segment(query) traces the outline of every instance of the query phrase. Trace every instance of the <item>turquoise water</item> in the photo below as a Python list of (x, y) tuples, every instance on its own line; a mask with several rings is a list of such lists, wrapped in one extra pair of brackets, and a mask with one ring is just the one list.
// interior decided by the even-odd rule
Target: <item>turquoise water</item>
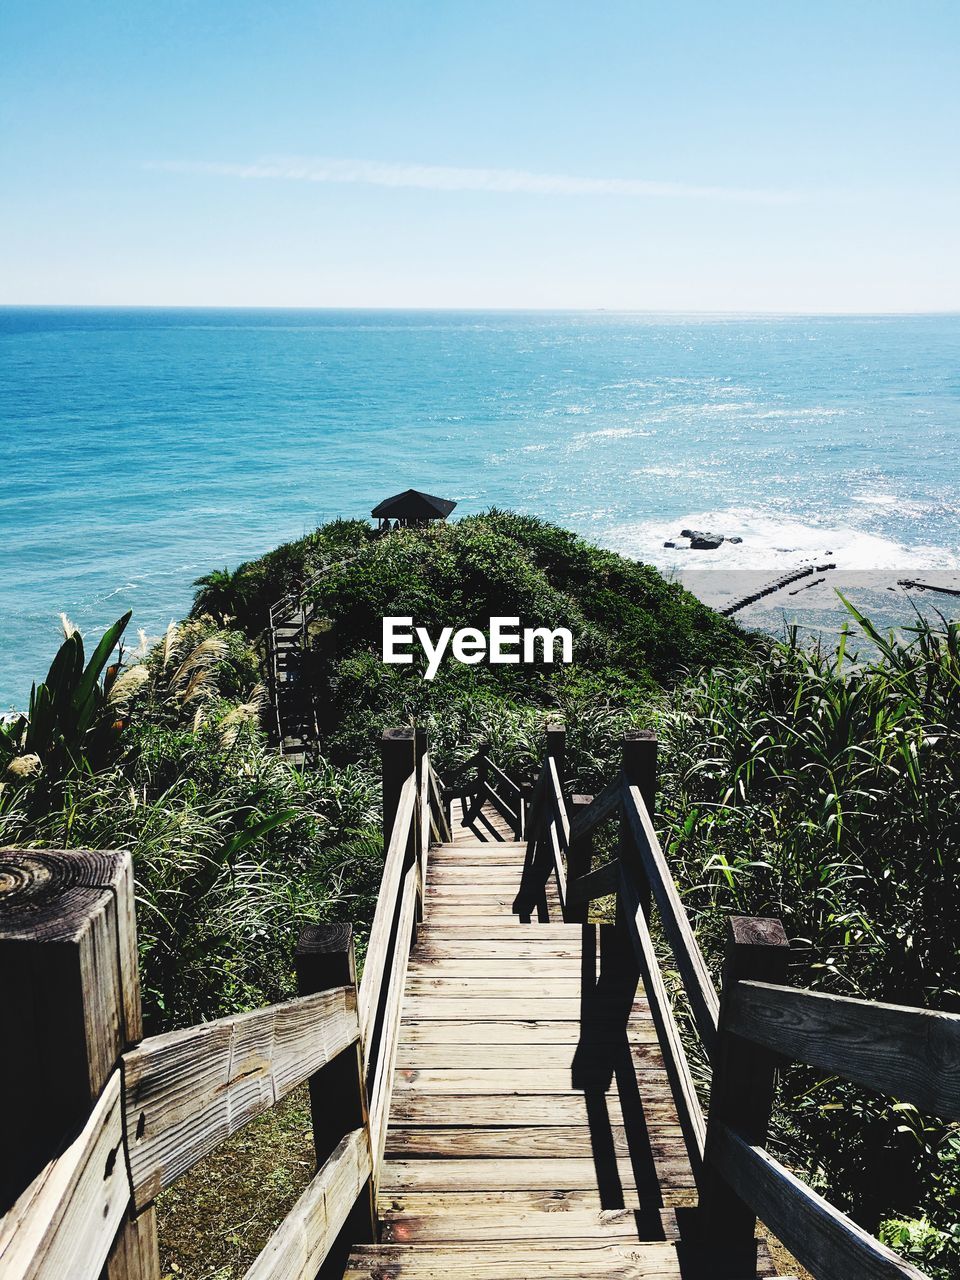
[(550, 517), (619, 550), (682, 572), (691, 562), (661, 544), (688, 524), (743, 536), (743, 544), (723, 547), (711, 567), (769, 574), (828, 553), (843, 568), (907, 571), (960, 566), (960, 317), (832, 318), (654, 317), (640, 315), (0, 309), (0, 452), (5, 482), (0, 500), (0, 708), (21, 704), (57, 646), (59, 611), (90, 632), (132, 607), (136, 626), (153, 635), (190, 605), (192, 580), (212, 567), (240, 562), (333, 516), (364, 516), (378, 500), (409, 485), (458, 500), (457, 515), (499, 504)]

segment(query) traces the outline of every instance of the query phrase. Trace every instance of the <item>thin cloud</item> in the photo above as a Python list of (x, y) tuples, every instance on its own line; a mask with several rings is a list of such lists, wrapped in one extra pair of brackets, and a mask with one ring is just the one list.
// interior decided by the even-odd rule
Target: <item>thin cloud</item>
[(458, 167), (337, 159), (275, 158), (248, 164), (198, 161), (148, 162), (146, 169), (177, 173), (199, 174), (248, 180), (274, 180), (332, 184), (355, 184), (449, 192), (465, 191), (510, 194), (578, 196), (589, 195), (719, 200), (761, 203), (785, 203), (795, 199), (795, 194), (785, 191), (677, 183), (624, 178), (586, 177), (508, 169)]

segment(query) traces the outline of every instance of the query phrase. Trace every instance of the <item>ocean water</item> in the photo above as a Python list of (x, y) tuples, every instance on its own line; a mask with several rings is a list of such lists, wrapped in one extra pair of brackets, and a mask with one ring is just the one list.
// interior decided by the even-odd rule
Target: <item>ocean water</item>
[[(190, 606), (192, 580), (214, 566), (235, 565), (334, 516), (366, 516), (377, 501), (409, 485), (458, 500), (457, 516), (499, 504), (542, 515), (681, 576), (706, 565), (730, 586), (828, 558), (842, 572), (882, 571), (888, 577), (960, 570), (960, 317), (689, 317), (606, 314), (0, 309), (0, 539), (0, 709), (24, 705), (32, 679), (42, 675), (58, 643), (60, 611), (90, 634), (131, 607), (134, 625), (153, 635)], [(670, 551), (662, 545), (688, 524), (744, 538), (713, 553)], [(833, 606), (829, 580), (819, 607), (825, 618)]]

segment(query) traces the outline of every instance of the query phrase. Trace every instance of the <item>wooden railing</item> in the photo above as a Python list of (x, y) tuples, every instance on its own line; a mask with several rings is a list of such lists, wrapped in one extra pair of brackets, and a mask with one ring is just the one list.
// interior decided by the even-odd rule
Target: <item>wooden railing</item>
[[(632, 733), (624, 737), (621, 772), (597, 797), (565, 798), (563, 787), (564, 734), (561, 725), (548, 730), (547, 752), (529, 816), (528, 866), (544, 866), (556, 876), (566, 920), (585, 920), (591, 900), (616, 894), (616, 929), (630, 945), (650, 1005), (700, 1196), (699, 1233), (719, 1275), (756, 1275), (755, 1227), (758, 1216), (817, 1280), (922, 1280), (922, 1274), (803, 1183), (765, 1150), (777, 1069), (786, 1060), (802, 1062), (952, 1121), (960, 1118), (960, 1015), (831, 995), (785, 986), (789, 943), (778, 920), (730, 917), (719, 997), (650, 818), (656, 786), (657, 744), (652, 733)], [(655, 904), (662, 937), (670, 946), (712, 1073), (709, 1112), (704, 1116), (649, 928)], [(602, 823), (616, 817), (620, 820), (615, 857), (593, 869), (591, 843)]]
[(443, 792), (449, 819), (449, 801), (454, 798), (462, 799), (464, 806), (464, 820), (469, 823), (478, 815), (483, 804), (487, 801), (510, 824), (518, 841), (525, 838), (527, 819), (527, 800), (523, 787), (511, 778), (490, 757), (489, 743), (483, 743), (473, 755), (445, 776)]
[(159, 1259), (154, 1201), (159, 1194), (246, 1124), (309, 1080), (317, 1165), (315, 1176), (247, 1273), (247, 1280), (312, 1280), (330, 1251), (377, 1238), (375, 1195), (382, 1163), (407, 959), (421, 913), (430, 837), (449, 838), (438, 785), (422, 731), (388, 729), (382, 741), (385, 868), (359, 991), (350, 925), (308, 925), (295, 948), (299, 997), (268, 1008), (142, 1039), (132, 868), (128, 853), (0, 850), (0, 980), (4, 1050), (0, 1062), (6, 1117), (0, 1173), (0, 1276), (6, 1280), (159, 1280)]

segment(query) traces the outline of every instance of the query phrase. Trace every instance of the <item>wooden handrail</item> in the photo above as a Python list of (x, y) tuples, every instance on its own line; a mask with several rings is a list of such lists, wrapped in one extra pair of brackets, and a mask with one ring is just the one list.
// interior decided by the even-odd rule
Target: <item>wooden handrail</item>
[[(448, 774), (442, 786), (442, 793), (448, 796), (458, 796), (465, 800), (471, 794), (473, 798), (471, 812), (475, 813), (484, 800), (489, 800), (500, 814), (511, 825), (518, 840), (522, 840), (526, 834), (527, 820), (523, 789), (489, 758), (489, 744), (484, 743), (474, 754)], [(506, 787), (515, 798), (510, 800), (506, 799), (489, 779), (492, 773), (501, 789)], [(476, 770), (476, 777), (468, 781), (462, 781), (471, 769)]]
[(960, 1014), (889, 1004), (752, 981), (740, 981), (732, 990), (726, 1019), (729, 1030), (754, 1043), (899, 1100), (947, 1120), (960, 1120)]
[(725, 1125), (712, 1135), (711, 1158), (737, 1195), (746, 1203), (788, 1249), (819, 1280), (928, 1280), (925, 1275), (878, 1241), (796, 1177), (758, 1145), (749, 1143)]
[(551, 816), (548, 817), (546, 833), (553, 862), (553, 867), (561, 909), (565, 914), (567, 897), (565, 861), (570, 841), (570, 829), (556, 759), (548, 755), (546, 763), (547, 773), (545, 787), (545, 795)]
[(635, 884), (621, 865), (621, 918), (627, 925), (629, 939), (634, 951), (656, 1028), (685, 1143), (695, 1178), (699, 1184), (706, 1139), (706, 1122), (698, 1097), (673, 1011), (650, 934), (642, 901)]
[(485, 748), (481, 748), (466, 760), (449, 772), (446, 777), (445, 785), (448, 789), (452, 789), (452, 784), (471, 769), (477, 767), (480, 762), (484, 759)]
[(0, 1221), (0, 1272), (5, 1280), (61, 1280), (68, 1276), (98, 1276), (107, 1259), (131, 1198), (129, 1176), (123, 1153), (123, 1124), (121, 1098), (121, 1073), (113, 1072), (78, 1136), (45, 1167)]
[(358, 1040), (356, 989), (344, 987), (150, 1038), (123, 1056), (124, 1111), (134, 1203), (140, 1209), (253, 1118), (267, 1110), (299, 1084)]
[(275, 1231), (258, 1257), (245, 1274), (244, 1280), (314, 1280), (372, 1172), (372, 1160), (365, 1130), (355, 1128), (345, 1136)]
[(419, 867), (414, 861), (405, 873), (398, 909), (394, 948), (387, 977), (382, 1020), (376, 1054), (368, 1063), (370, 1106), (370, 1128), (374, 1184), (378, 1184), (382, 1166), (400, 1025), (400, 1015), (406, 978), (407, 960), (414, 933), (417, 900), (422, 888), (419, 877)]
[(390, 939), (404, 872), (406, 868), (409, 840), (417, 802), (416, 778), (412, 771), (403, 784), (389, 845), (386, 851), (382, 881), (369, 938), (363, 974), (359, 989), (358, 1008), (362, 1045), (369, 1061), (372, 1051), (371, 1043), (387, 966)]
[(671, 945), (688, 997), (697, 1027), (709, 1056), (713, 1055), (715, 1049), (719, 1011), (719, 997), (668, 866), (639, 787), (625, 787), (623, 793), (623, 811), (649, 887), (660, 911), (664, 931)]
[(574, 818), (570, 827), (570, 843), (576, 843), (591, 834), (602, 822), (618, 813), (622, 805), (622, 789), (625, 781), (621, 772), (593, 799), (592, 803)]
[[(951, 1119), (960, 1107), (960, 1017), (796, 990), (779, 984), (783, 979), (755, 980), (784, 972), (785, 953), (778, 948), (778, 922), (742, 920), (737, 934), (746, 944), (743, 961), (735, 947), (723, 1007), (649, 816), (656, 771), (656, 743), (652, 735), (636, 733), (624, 746), (624, 770), (564, 827), (565, 808), (556, 761), (548, 752), (530, 805), (528, 861), (545, 843), (561, 875), (564, 857), (576, 851), (577, 869), (566, 887), (565, 905), (570, 919), (593, 898), (618, 892), (618, 927), (626, 931), (642, 977), (707, 1222), (706, 1239), (747, 1274), (756, 1263), (752, 1215), (758, 1213), (819, 1280), (921, 1279), (918, 1272), (798, 1181), (763, 1150), (773, 1090), (773, 1053), (786, 1053), (860, 1083), (886, 1091)], [(710, 1119), (704, 1117), (647, 922), (651, 901), (655, 902), (685, 988), (693, 1017), (714, 1071)], [(621, 840), (617, 858), (590, 870), (590, 837), (601, 823), (620, 813)]]
[(512, 779), (488, 756), (486, 759), (488, 769), (495, 774), (500, 781), (510, 790), (518, 796), (522, 796), (522, 789), (519, 784)]
[(448, 815), (442, 792), (443, 788), (439, 778), (428, 756), (428, 773), (431, 795), (431, 810), (436, 823), (440, 842), (450, 841), (452, 837)]

